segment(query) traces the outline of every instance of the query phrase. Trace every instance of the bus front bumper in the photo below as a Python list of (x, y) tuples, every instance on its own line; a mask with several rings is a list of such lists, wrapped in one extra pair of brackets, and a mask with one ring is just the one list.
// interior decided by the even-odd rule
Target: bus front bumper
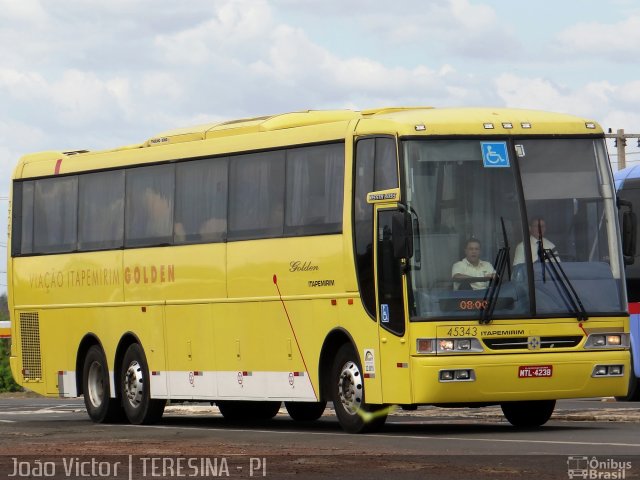
[[(613, 351), (485, 355), (412, 357), (413, 404), (462, 403), (496, 403), (507, 401), (620, 396), (626, 395), (629, 383), (630, 357), (628, 350)], [(615, 367), (611, 370), (617, 375), (599, 375), (594, 374), (597, 366)], [(622, 366), (622, 372), (617, 374), (617, 366)]]

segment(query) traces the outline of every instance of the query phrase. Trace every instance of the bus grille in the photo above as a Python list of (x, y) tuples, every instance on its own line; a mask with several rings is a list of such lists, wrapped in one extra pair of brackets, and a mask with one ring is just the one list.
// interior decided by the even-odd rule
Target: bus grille
[[(529, 339), (526, 337), (516, 337), (512, 338), (493, 338), (483, 339), (484, 344), (492, 350), (528, 349)], [(582, 341), (583, 337), (581, 336), (549, 336), (547, 337), (540, 337), (540, 349), (546, 349), (569, 348), (577, 346)]]
[(20, 313), (20, 332), (22, 352), (22, 360), (23, 376), (25, 380), (40, 380), (42, 376), (41, 357), (39, 331), (39, 318), (38, 313)]

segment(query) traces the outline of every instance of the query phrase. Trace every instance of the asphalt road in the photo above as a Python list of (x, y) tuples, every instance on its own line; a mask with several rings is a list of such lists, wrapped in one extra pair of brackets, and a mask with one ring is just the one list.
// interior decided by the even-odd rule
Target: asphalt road
[[(111, 478), (189, 477), (194, 478), (241, 477), (292, 478), (296, 473), (308, 478), (390, 479), (397, 478), (443, 479), (452, 478), (494, 479), (499, 478), (573, 478), (640, 478), (640, 404), (599, 400), (559, 401), (552, 419), (542, 429), (527, 431), (516, 430), (509, 425), (496, 407), (477, 409), (442, 409), (424, 406), (415, 412), (398, 411), (391, 414), (383, 430), (377, 434), (353, 435), (343, 433), (329, 408), (319, 421), (308, 424), (296, 423), (288, 417), (284, 408), (273, 421), (250, 425), (228, 424), (213, 406), (198, 404), (169, 406), (161, 422), (154, 426), (94, 425), (87, 417), (82, 400), (33, 398), (0, 399), (0, 478), (17, 478), (22, 474), (55, 473), (51, 478), (98, 478), (109, 472)], [(104, 469), (100, 473), (95, 459), (102, 459)], [(37, 471), (48, 461), (49, 471)], [(115, 473), (112, 467), (116, 462), (121, 469)], [(93, 458), (95, 472), (89, 469)], [(69, 464), (75, 460), (76, 471)]]

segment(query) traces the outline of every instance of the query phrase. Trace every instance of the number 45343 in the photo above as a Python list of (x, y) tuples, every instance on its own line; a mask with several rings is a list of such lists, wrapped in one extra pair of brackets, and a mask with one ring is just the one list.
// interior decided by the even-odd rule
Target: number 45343
[(471, 336), (477, 336), (477, 327), (468, 327), (460, 326), (458, 327), (452, 327), (447, 331), (447, 335), (452, 337)]

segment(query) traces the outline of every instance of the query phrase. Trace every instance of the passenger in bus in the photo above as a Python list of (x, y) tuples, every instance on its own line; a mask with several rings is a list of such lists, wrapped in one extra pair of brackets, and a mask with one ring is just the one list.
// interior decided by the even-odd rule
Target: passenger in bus
[(481, 248), (481, 244), (479, 240), (475, 238), (470, 238), (467, 242), (464, 251), (466, 257), (452, 265), (452, 278), (454, 281), (454, 290), (463, 289), (469, 289), (478, 290), (487, 288), (490, 280), (496, 271), (490, 263), (480, 259)]
[(127, 199), (126, 206), (127, 211), (126, 228), (126, 236), (131, 245), (147, 245), (165, 243), (171, 240), (173, 222), (172, 221), (173, 203), (172, 199), (150, 186), (137, 190)]
[[(546, 229), (546, 224), (543, 218), (539, 217), (534, 217), (529, 223), (529, 231), (530, 235), (529, 240), (531, 251), (532, 261), (535, 262), (539, 261), (539, 241), (542, 241), (542, 245), (545, 250), (551, 250), (557, 259), (560, 260), (556, 250), (556, 245), (544, 237)], [(516, 247), (514, 256), (513, 265), (523, 264), (525, 262), (524, 249), (524, 243), (520, 242)]]
[(210, 218), (205, 220), (197, 227), (192, 227), (189, 231), (182, 222), (176, 222), (174, 225), (174, 239), (177, 243), (198, 242), (207, 242), (220, 241), (224, 236), (226, 229), (226, 219), (222, 218)]

